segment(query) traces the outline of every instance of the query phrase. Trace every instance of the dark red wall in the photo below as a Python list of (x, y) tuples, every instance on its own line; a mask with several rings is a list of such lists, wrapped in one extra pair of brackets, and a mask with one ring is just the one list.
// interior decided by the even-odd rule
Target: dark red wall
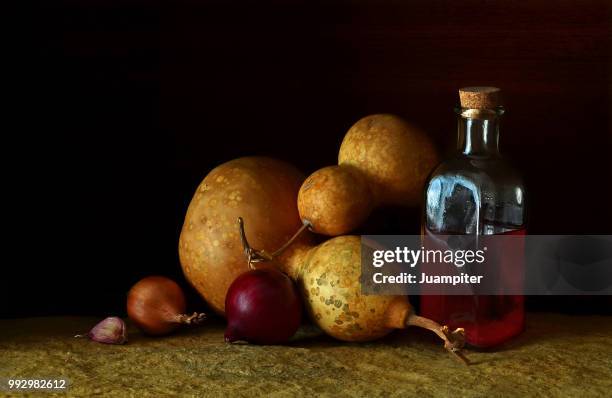
[[(377, 112), (394, 112), (425, 128), (444, 152), (454, 149), (456, 89), (468, 85), (495, 85), (503, 89), (508, 112), (502, 127), (501, 150), (514, 161), (526, 177), (531, 205), (530, 227), (531, 233), (612, 233), (611, 6), (608, 1), (554, 1), (499, 2), (461, 1), (305, 2), (180, 1), (162, 5), (143, 1), (45, 2), (35, 19), (39, 29), (36, 71), (24, 78), (31, 86), (31, 113), (40, 146), (38, 184), (48, 206), (43, 218), (50, 237), (40, 251), (46, 255), (28, 259), (38, 275), (25, 286), (2, 289), (18, 296), (17, 302), (1, 312), (11, 314), (121, 311), (127, 286), (150, 272), (181, 276), (175, 248), (184, 212), (196, 185), (213, 166), (232, 158), (256, 153), (287, 159), (307, 172), (335, 162), (339, 143), (348, 127), (360, 117)], [(13, 280), (30, 274), (32, 267), (17, 267)]]

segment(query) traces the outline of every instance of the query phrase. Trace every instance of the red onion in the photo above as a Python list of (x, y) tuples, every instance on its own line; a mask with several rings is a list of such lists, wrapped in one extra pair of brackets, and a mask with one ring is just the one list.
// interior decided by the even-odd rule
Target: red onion
[(238, 277), (229, 288), (225, 302), (225, 308), (228, 324), (225, 334), (225, 342), (244, 341), (257, 344), (277, 344), (285, 342), (295, 334), (301, 322), (302, 302), (296, 287), (287, 275), (275, 269), (255, 269), (247, 272)]

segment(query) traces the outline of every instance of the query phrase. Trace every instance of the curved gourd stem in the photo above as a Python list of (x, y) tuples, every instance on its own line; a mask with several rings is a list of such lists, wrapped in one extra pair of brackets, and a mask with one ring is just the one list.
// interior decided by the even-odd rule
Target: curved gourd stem
[(463, 363), (468, 365), (469, 361), (461, 351), (465, 344), (465, 332), (463, 328), (458, 328), (451, 332), (447, 326), (442, 326), (433, 320), (420, 316), (416, 315), (406, 296), (396, 296), (389, 304), (386, 310), (385, 319), (385, 325), (389, 328), (395, 328), (402, 329), (411, 326), (417, 326), (431, 331), (444, 341), (444, 346), (446, 350)]
[(272, 258), (273, 258), (279, 255), (291, 245), (306, 229), (311, 229), (312, 225), (308, 220), (304, 220), (302, 225), (294, 235), (282, 246), (274, 252), (271, 254)]
[(258, 250), (251, 247), (248, 241), (244, 227), (244, 220), (240, 216), (238, 220), (240, 235), (244, 253), (247, 258), (249, 268), (255, 269), (254, 264), (259, 262), (270, 261), (284, 252), (305, 230), (311, 227), (311, 223), (304, 220), (303, 224), (297, 232), (284, 244), (277, 250), (270, 254), (263, 250)]
[(444, 342), (444, 347), (457, 359), (466, 365), (471, 364), (465, 355), (461, 351), (465, 344), (465, 332), (463, 328), (458, 328), (451, 332), (448, 326), (442, 326), (430, 319), (413, 314), (411, 314), (406, 321), (406, 326), (418, 326), (429, 330), (437, 334)]

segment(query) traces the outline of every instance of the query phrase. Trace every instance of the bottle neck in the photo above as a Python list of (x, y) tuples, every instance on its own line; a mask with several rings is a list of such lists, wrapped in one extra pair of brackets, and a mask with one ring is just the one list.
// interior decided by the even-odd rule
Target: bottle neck
[(458, 148), (465, 156), (486, 157), (499, 156), (499, 121), (502, 111), (484, 111), (469, 109), (467, 110), (462, 110), (458, 112)]

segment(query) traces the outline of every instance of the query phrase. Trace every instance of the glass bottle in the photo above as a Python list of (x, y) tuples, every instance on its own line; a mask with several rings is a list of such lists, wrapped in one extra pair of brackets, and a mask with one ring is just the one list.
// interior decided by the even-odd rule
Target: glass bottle
[[(521, 177), (499, 154), (499, 121), (505, 110), (499, 105), (499, 89), (491, 87), (468, 87), (460, 90), (461, 107), (456, 110), (458, 121), (458, 153), (452, 158), (440, 164), (430, 176), (425, 186), (425, 206), (423, 220), (424, 241), (450, 246), (450, 237), (458, 235), (472, 235), (481, 242), (491, 235), (506, 234), (523, 236), (525, 232), (525, 193)], [(452, 328), (465, 327), (467, 344), (478, 347), (490, 347), (501, 343), (520, 333), (524, 326), (524, 297), (520, 295), (477, 295), (461, 296), (445, 295), (439, 289), (436, 294), (423, 294), (420, 299), (422, 315), (431, 318)], [(522, 255), (525, 240), (512, 238), (513, 248), (495, 248), (495, 250), (514, 254), (501, 256), (502, 261), (487, 266), (499, 267), (502, 274), (504, 270), (514, 271), (523, 266)], [(495, 240), (489, 239), (489, 246), (495, 245)]]

